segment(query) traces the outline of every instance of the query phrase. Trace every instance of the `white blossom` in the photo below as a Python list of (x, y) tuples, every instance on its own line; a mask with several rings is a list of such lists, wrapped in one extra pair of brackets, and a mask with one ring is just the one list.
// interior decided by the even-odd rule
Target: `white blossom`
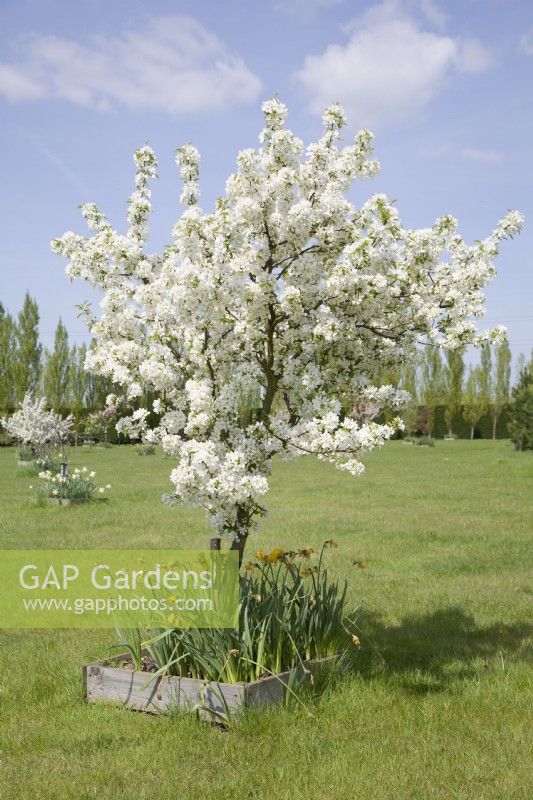
[(58, 449), (67, 442), (72, 431), (73, 421), (72, 414), (64, 419), (54, 411), (46, 409), (46, 398), (42, 397), (34, 400), (32, 395), (29, 391), (19, 405), (19, 409), (11, 417), (0, 420), (5, 430), (19, 442), (32, 448), (37, 458), (42, 458), (48, 451)]

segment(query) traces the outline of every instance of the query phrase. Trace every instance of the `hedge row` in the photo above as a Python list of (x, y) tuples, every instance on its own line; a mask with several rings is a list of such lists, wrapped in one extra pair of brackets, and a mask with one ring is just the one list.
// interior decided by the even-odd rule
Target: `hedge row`
[[(474, 429), (474, 438), (492, 439), (493, 426), (492, 414), (488, 411), (480, 419)], [(446, 406), (442, 405), (436, 407), (434, 417), (432, 433), (433, 438), (442, 438), (447, 435), (448, 430), (444, 420)], [(454, 435), (462, 439), (469, 439), (471, 434), (471, 425), (463, 418), (462, 408), (454, 418), (452, 428)], [(496, 430), (496, 438), (500, 439), (509, 438), (507, 427), (509, 405), (503, 409), (499, 417)], [(84, 434), (87, 417), (93, 411), (85, 409), (74, 414), (75, 420), (75, 428), (80, 435)], [(129, 437), (119, 436), (113, 426), (109, 426), (107, 440), (112, 444), (129, 442)], [(0, 428), (0, 446), (11, 444), (9, 439)], [(60, 409), (59, 413), (65, 416), (70, 413), (70, 409)], [(420, 406), (418, 415), (423, 416), (424, 407)], [(8, 416), (10, 412), (0, 412), (0, 417)], [(157, 424), (157, 420), (154, 414), (153, 424)], [(95, 437), (95, 439), (102, 439), (102, 436)], [(377, 420), (382, 421), (381, 415)]]

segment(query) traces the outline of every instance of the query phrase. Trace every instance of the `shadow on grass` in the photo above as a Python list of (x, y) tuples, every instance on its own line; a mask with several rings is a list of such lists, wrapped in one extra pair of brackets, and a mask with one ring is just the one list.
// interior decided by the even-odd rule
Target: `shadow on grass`
[(378, 674), (396, 677), (407, 691), (418, 694), (425, 694), (447, 690), (460, 680), (477, 675), (482, 671), (497, 666), (503, 670), (509, 661), (525, 661), (531, 652), (528, 648), (533, 632), (533, 625), (523, 622), (512, 624), (497, 623), (487, 626), (478, 626), (473, 617), (456, 607), (449, 607), (427, 615), (406, 617), (397, 625), (386, 625), (378, 614), (364, 613), (357, 620), (363, 645), (354, 666), (357, 673), (367, 677), (374, 677)]

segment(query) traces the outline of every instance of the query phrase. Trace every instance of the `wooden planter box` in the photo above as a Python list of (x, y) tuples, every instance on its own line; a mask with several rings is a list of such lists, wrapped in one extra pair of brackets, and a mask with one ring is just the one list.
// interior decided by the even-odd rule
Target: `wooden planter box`
[[(91, 498), (78, 498), (74, 499), (54, 498), (44, 498), (45, 505), (59, 506), (64, 507), (68, 506), (85, 504), (90, 502), (94, 503), (96, 502), (100, 503), (104, 502), (108, 502), (109, 498), (105, 497), (95, 497)], [(29, 502), (35, 505), (38, 503), (38, 498), (34, 496), (29, 496)]]
[(56, 498), (47, 498), (48, 505), (59, 506), (64, 506), (79, 505), (84, 504), (90, 502), (90, 498), (78, 498), (74, 499)]
[[(90, 502), (90, 499), (82, 498), (74, 499), (52, 498), (45, 498), (40, 500), (41, 504), (43, 502), (47, 505), (66, 507), (67, 506), (84, 504)], [(39, 503), (39, 499), (35, 496), (30, 496), (28, 499), (31, 504), (36, 505)]]
[[(285, 672), (248, 683), (221, 683), (183, 677), (165, 676), (150, 679), (150, 673), (136, 671), (115, 665), (117, 660), (132, 663), (129, 653), (116, 657), (91, 663), (83, 667), (83, 681), (85, 698), (90, 702), (111, 704), (154, 714), (164, 713), (173, 708), (188, 710), (199, 708), (202, 718), (214, 720), (227, 717), (228, 712), (233, 713), (249, 708), (279, 703), (283, 700), (285, 687), (290, 680), (291, 672)], [(325, 667), (332, 666), (339, 661), (339, 655), (328, 658), (305, 662), (305, 669), (314, 675)], [(304, 669), (300, 666), (295, 669), (300, 680), (304, 675)]]

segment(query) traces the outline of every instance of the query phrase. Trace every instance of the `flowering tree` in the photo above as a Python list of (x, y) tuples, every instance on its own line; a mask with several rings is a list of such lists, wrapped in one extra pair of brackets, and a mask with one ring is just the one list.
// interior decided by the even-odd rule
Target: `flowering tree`
[[(128, 234), (118, 235), (93, 203), (81, 207), (92, 234), (87, 238), (69, 232), (51, 243), (54, 251), (68, 259), (67, 276), (83, 278), (104, 293), (99, 320), (86, 308), (87, 321), (96, 343), (87, 358), (87, 367), (123, 386), (128, 399), (139, 397), (145, 388), (160, 395), (153, 408), (161, 416), (159, 426), (146, 434), (178, 460), (171, 477), (175, 492), (169, 498), (204, 507), (217, 534), (228, 536), (241, 557), (249, 531), (264, 509), (261, 505), (273, 456), (316, 455), (355, 475), (363, 471), (361, 456), (390, 437), (401, 423), (379, 424), (364, 414), (346, 415), (341, 401), (343, 397), (358, 398), (353, 409), (387, 405), (400, 407), (407, 395), (391, 386), (375, 386), (376, 376), (411, 359), (418, 343), (431, 342), (453, 349), (497, 336), (499, 331), (479, 335), (472, 318), (483, 316), (483, 287), (494, 274), (493, 262), (500, 240), (520, 230), (521, 214), (510, 211), (486, 239), (468, 246), (457, 233), (457, 221), (448, 215), (439, 218), (431, 229), (404, 229), (394, 204), (384, 195), (374, 195), (359, 209), (345, 195), (353, 180), (373, 177), (379, 166), (372, 158), (372, 134), (361, 130), (352, 144), (342, 147), (339, 142), (346, 119), (337, 103), (323, 113), (324, 134), (307, 148), (285, 125), (287, 108), (275, 98), (263, 104), (265, 123), (258, 150), (247, 149), (237, 156), (237, 170), (227, 181), (225, 194), (210, 213), (199, 207), (199, 153), (190, 143), (176, 151), (184, 188), (180, 199), (186, 207), (173, 229), (173, 242), (158, 255), (145, 252), (150, 201), (149, 179), (156, 175), (156, 157), (148, 145), (135, 152), (136, 188), (129, 200)], [(238, 424), (238, 410), (243, 396), (260, 396), (258, 418), (244, 428)], [(144, 430), (148, 409), (140, 409), (121, 425), (134, 433)]]
[(104, 436), (104, 442), (107, 443), (108, 439), (108, 435), (113, 426), (116, 422), (119, 410), (116, 406), (109, 404), (104, 409), (94, 412), (88, 416), (85, 432), (91, 435), (100, 436)]
[(30, 447), (38, 458), (43, 458), (49, 450), (58, 449), (68, 441), (72, 428), (72, 415), (63, 418), (53, 410), (46, 411), (46, 397), (34, 400), (31, 393), (27, 393), (20, 405), (20, 409), (10, 417), (1, 420), (3, 426), (9, 434), (22, 444)]

